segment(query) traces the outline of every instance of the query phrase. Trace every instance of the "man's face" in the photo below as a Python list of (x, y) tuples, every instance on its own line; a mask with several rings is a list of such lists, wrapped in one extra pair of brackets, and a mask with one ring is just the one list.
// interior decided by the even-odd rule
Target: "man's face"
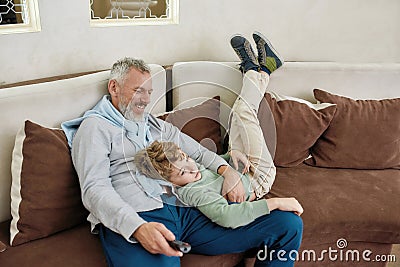
[[(118, 82), (114, 80), (110, 81), (109, 86), (109, 90), (112, 97), (112, 102), (115, 107), (123, 114), (126, 119), (133, 120), (139, 120), (143, 118), (143, 114), (147, 105), (150, 103), (150, 97), (153, 90), (152, 85), (151, 74), (144, 72), (143, 73), (135, 69), (131, 69), (126, 76), (123, 84), (119, 84)], [(112, 87), (110, 92), (110, 86)]]

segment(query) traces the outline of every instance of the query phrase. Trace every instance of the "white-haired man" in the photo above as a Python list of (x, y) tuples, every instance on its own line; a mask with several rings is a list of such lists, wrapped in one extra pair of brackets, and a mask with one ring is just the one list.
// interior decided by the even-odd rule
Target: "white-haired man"
[[(72, 159), (80, 181), (83, 203), (90, 213), (88, 218), (94, 231), (98, 230), (109, 266), (180, 266), (180, 257), (182, 253), (170, 247), (167, 241), (182, 240), (191, 244), (192, 252), (199, 254), (212, 255), (241, 252), (256, 248), (265, 248), (277, 250), (297, 250), (301, 242), (302, 224), (301, 218), (291, 212), (275, 211), (254, 221), (248, 225), (234, 229), (225, 228), (213, 223), (195, 208), (174, 205), (176, 199), (173, 194), (165, 194), (169, 185), (150, 179), (142, 179), (135, 169), (133, 161), (135, 154), (155, 140), (175, 142), (193, 159), (225, 177), (224, 188), (230, 188), (228, 198), (233, 202), (244, 202), (244, 190), (237, 172), (224, 159), (202, 147), (194, 140), (169, 123), (160, 120), (145, 112), (145, 108), (150, 102), (150, 97), (153, 90), (149, 67), (143, 61), (126, 58), (115, 63), (112, 68), (108, 87), (109, 95), (103, 97), (95, 107), (85, 113), (83, 117), (67, 122), (62, 125), (71, 146)], [(279, 261), (275, 254), (274, 258), (256, 261), (256, 266), (293, 266), (293, 260)], [(242, 62), (249, 60), (251, 55), (246, 54), (248, 43), (239, 43), (234, 48), (239, 51)], [(267, 49), (265, 44), (259, 49)]]

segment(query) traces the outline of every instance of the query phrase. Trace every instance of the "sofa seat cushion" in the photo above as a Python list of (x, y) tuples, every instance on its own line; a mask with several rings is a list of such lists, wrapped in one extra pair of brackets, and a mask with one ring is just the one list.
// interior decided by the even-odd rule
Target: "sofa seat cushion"
[[(33, 266), (50, 267), (56, 266), (61, 267), (66, 266), (70, 267), (87, 266), (106, 267), (107, 263), (102, 248), (99, 237), (90, 233), (90, 224), (84, 223), (71, 229), (57, 233), (48, 237), (31, 241), (15, 247), (8, 246), (10, 236), (9, 229), (10, 221), (0, 223), (0, 241), (7, 245), (6, 251), (0, 253), (0, 266), (15, 267), (29, 267)], [(242, 252), (234, 254), (227, 254), (215, 256), (208, 256), (193, 254), (187, 254), (181, 259), (181, 267), (198, 267), (202, 266), (215, 267), (223, 266), (232, 267), (238, 264), (243, 256)]]
[[(98, 237), (90, 233), (90, 224), (85, 222), (71, 229), (57, 233), (48, 237), (25, 243), (21, 245), (14, 247), (7, 246), (6, 250), (0, 254), (0, 266), (17, 267), (22, 267), (39, 266), (43, 267), (66, 266), (97, 266), (95, 267), (107, 266), (106, 260)], [(8, 245), (10, 236), (9, 231), (9, 221), (0, 224), (0, 241)]]
[(391, 169), (383, 170), (363, 170), (322, 168), (309, 166), (303, 164), (292, 168), (278, 168), (276, 180), (268, 197), (296, 197), (304, 208), (303, 218), (304, 224), (303, 242), (311, 244), (335, 243), (339, 238), (344, 238), (348, 241), (358, 241), (384, 243), (400, 243), (400, 215), (398, 211), (400, 206), (400, 170)]

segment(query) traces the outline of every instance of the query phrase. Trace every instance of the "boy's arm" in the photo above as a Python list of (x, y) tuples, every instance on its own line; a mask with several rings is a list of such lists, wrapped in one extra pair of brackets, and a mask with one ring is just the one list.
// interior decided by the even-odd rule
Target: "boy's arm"
[(199, 210), (214, 222), (224, 227), (235, 228), (249, 224), (262, 215), (269, 214), (269, 211), (266, 199), (263, 199), (251, 202), (246, 201), (238, 203), (229, 204), (226, 199), (218, 195), (218, 199), (213, 202), (198, 207)]
[(198, 208), (201, 212), (215, 223), (224, 227), (235, 228), (246, 225), (252, 222), (257, 218), (270, 212), (267, 203), (266, 199), (251, 202), (247, 201), (240, 203), (229, 204), (228, 201), (219, 194), (215, 192), (186, 188), (178, 193), (183, 201), (187, 204)]

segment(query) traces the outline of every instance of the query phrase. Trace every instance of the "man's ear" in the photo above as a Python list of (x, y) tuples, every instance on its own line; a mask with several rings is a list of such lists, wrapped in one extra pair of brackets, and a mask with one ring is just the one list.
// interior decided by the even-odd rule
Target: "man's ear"
[(116, 95), (117, 97), (118, 91), (118, 85), (116, 81), (117, 80), (110, 80), (108, 83), (108, 90), (111, 96), (115, 97)]

